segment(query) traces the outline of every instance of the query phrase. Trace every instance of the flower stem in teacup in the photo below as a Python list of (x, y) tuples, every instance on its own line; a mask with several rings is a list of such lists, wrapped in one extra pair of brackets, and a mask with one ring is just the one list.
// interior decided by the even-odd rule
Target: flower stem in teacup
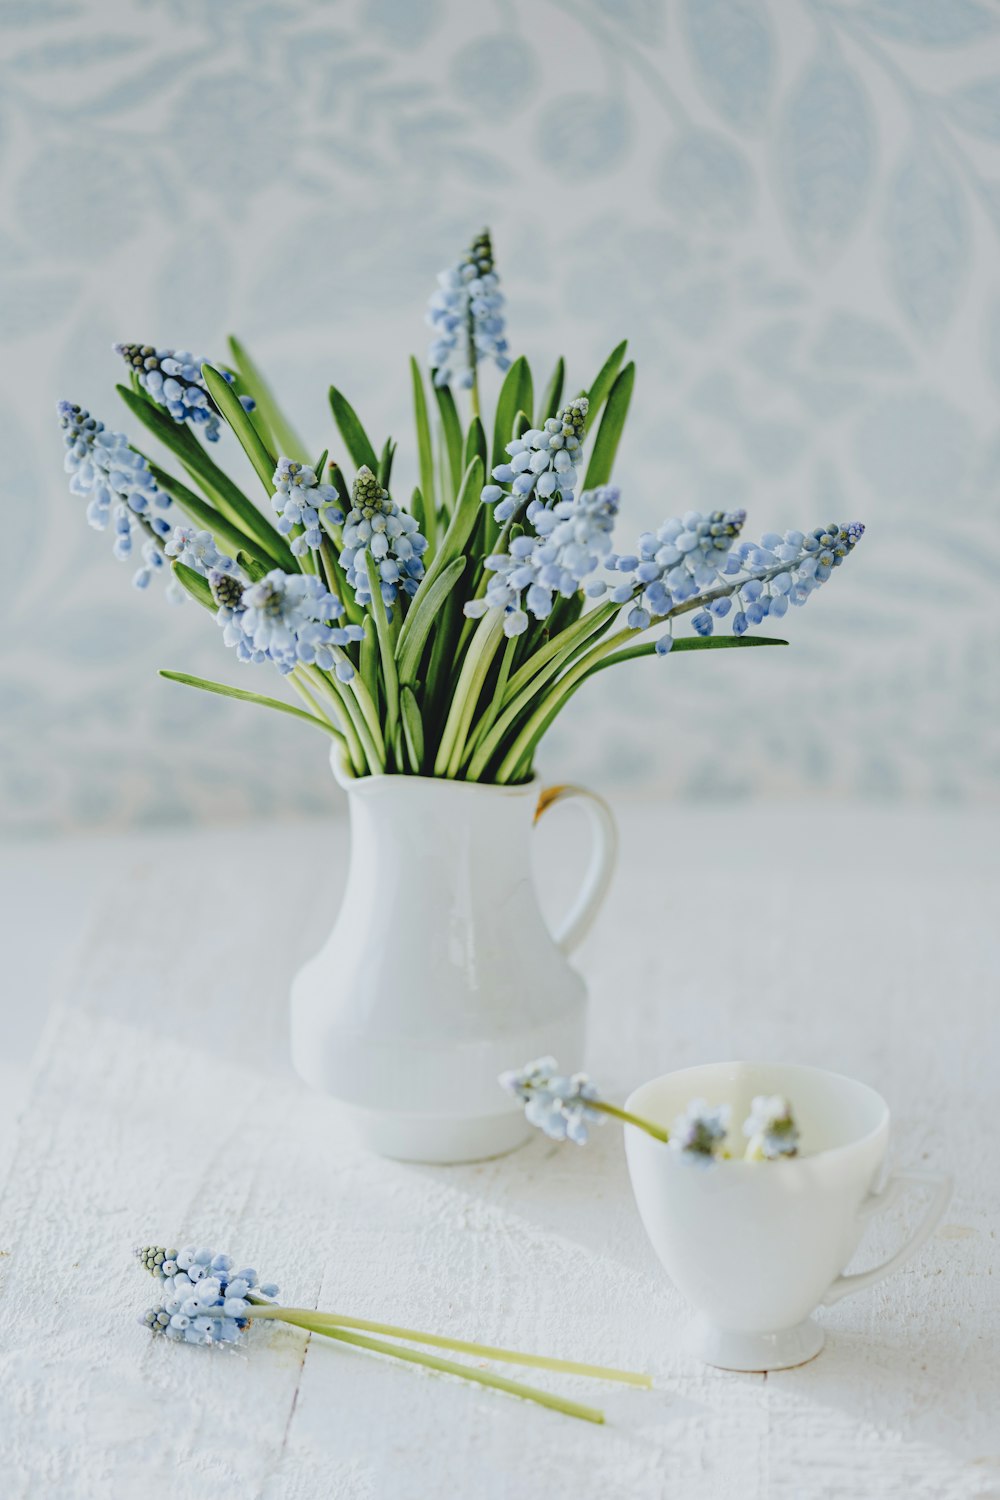
[(655, 1139), (665, 1143), (669, 1140), (669, 1134), (665, 1127), (660, 1126), (633, 1114), (623, 1109), (601, 1100), (588, 1101), (588, 1107), (612, 1117), (643, 1131)]
[(649, 1388), (653, 1382), (647, 1374), (510, 1350), (416, 1330), (386, 1323), (301, 1308), (289, 1308), (259, 1303), (252, 1295), (249, 1299), (254, 1305), (253, 1315), (287, 1320), (289, 1314), (309, 1319), (316, 1328), (340, 1328), (384, 1335), (410, 1342), (425, 1344), (487, 1359)]
[(253, 1316), (266, 1315), (343, 1343), (452, 1375), (485, 1386), (498, 1389), (568, 1415), (597, 1424), (604, 1423), (604, 1413), (599, 1409), (571, 1401), (540, 1389), (484, 1371), (474, 1370), (456, 1362), (348, 1331), (342, 1327), (324, 1326), (317, 1321), (317, 1315), (304, 1312), (300, 1314), (290, 1309), (273, 1307), (265, 1309), (255, 1308)]

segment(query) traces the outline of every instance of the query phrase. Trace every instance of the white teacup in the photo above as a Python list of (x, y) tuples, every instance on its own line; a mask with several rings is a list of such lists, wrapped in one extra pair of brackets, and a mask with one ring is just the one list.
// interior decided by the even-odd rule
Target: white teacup
[[(887, 1149), (890, 1115), (885, 1101), (872, 1088), (844, 1076), (807, 1066), (734, 1062), (700, 1066), (671, 1073), (641, 1085), (626, 1101), (626, 1110), (668, 1128), (693, 1098), (732, 1108), (728, 1145), (737, 1153), (746, 1145), (740, 1130), (755, 1095), (784, 1095), (789, 1099), (801, 1133), (799, 1157), (770, 1161), (718, 1160), (701, 1167), (634, 1126), (625, 1128), (627, 1158), (635, 1196), (646, 1231), (669, 1276), (700, 1313), (690, 1332), (689, 1346), (705, 1362), (727, 1369), (753, 1371), (787, 1368), (811, 1360), (823, 1348), (824, 1332), (809, 1316), (818, 1305), (830, 1304), (881, 1279), (917, 1251), (933, 1231), (951, 1198), (952, 1182), (947, 1175), (920, 1171), (895, 1172), (875, 1191)], [(841, 1274), (861, 1239), (868, 1220), (911, 1184), (927, 1186), (931, 1196), (920, 1224), (896, 1253), (875, 1268), (847, 1276)]]

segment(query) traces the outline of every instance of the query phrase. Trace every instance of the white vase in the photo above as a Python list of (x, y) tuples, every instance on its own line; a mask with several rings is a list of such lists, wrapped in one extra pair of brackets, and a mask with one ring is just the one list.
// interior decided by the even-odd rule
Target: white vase
[[(334, 772), (349, 793), (351, 856), (344, 899), (334, 928), (323, 950), (296, 975), (291, 991), (291, 1041), (294, 1066), (305, 1080), (350, 1106), (365, 1144), (383, 1155), (417, 1162), (458, 1162), (498, 1155), (519, 1145), (528, 1135), (521, 1105), (505, 1097), (496, 1080), (500, 1072), (549, 1053), (570, 1071), (583, 1062), (586, 990), (566, 958), (587, 932), (606, 892), (614, 867), (617, 839), (612, 815), (604, 800), (577, 786), (562, 786), (540, 794), (538, 785), (495, 786), (402, 775), (347, 779), (334, 758)], [(533, 822), (556, 801), (577, 796), (592, 819), (593, 851), (578, 897), (555, 935), (544, 924), (532, 878), (529, 842)]]

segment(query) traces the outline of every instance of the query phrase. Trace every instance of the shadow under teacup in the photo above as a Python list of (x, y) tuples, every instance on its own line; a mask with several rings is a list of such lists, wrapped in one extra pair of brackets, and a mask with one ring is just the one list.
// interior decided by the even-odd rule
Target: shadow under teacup
[[(809, 1066), (735, 1062), (704, 1065), (670, 1073), (639, 1086), (625, 1103), (627, 1111), (668, 1128), (694, 1098), (731, 1106), (728, 1144), (735, 1153), (743, 1152), (742, 1124), (756, 1095), (787, 1096), (800, 1131), (799, 1156), (772, 1161), (716, 1160), (701, 1166), (635, 1127), (625, 1126), (627, 1160), (639, 1211), (652, 1244), (674, 1284), (699, 1312), (688, 1339), (691, 1351), (710, 1365), (751, 1372), (787, 1368), (810, 1361), (823, 1348), (824, 1330), (809, 1317), (815, 1308), (872, 1284), (896, 1268), (925, 1242), (939, 1221), (952, 1193), (949, 1176), (921, 1171), (894, 1172), (876, 1192), (889, 1140), (890, 1109), (875, 1090), (847, 1077)], [(921, 1222), (900, 1249), (881, 1265), (853, 1275), (841, 1275), (861, 1239), (869, 1216), (888, 1205), (910, 1183), (930, 1189), (930, 1199)]]

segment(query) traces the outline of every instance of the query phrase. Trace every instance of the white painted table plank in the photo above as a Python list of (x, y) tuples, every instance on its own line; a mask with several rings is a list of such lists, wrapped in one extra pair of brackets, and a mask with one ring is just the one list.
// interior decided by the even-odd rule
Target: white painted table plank
[[(1000, 958), (995, 918), (997, 818), (825, 808), (686, 810), (622, 806), (623, 866), (601, 924), (580, 956), (593, 992), (592, 1071), (618, 1097), (648, 1073), (715, 1057), (754, 1055), (813, 1061), (865, 1077), (890, 1098), (896, 1160), (953, 1168), (960, 1183), (947, 1223), (916, 1260), (883, 1285), (822, 1314), (831, 1338), (813, 1365), (767, 1378), (699, 1369), (678, 1348), (686, 1309), (660, 1271), (637, 1223), (617, 1128), (604, 1128), (585, 1151), (537, 1140), (506, 1160), (461, 1168), (416, 1168), (376, 1160), (356, 1149), (334, 1104), (299, 1088), (285, 1059), (285, 990), (293, 969), (325, 933), (343, 877), (344, 826), (226, 830), (117, 846), (104, 864), (95, 842), (92, 882), (112, 891), (42, 1039), (0, 1208), (0, 1445), (4, 1500), (208, 1500), (383, 1500), (450, 1496), (654, 1500), (677, 1492), (696, 1500), (1000, 1497), (1000, 1300), (994, 1268), (1000, 1212), (995, 1120)], [(256, 1326), (244, 1351), (204, 1351), (155, 1344), (132, 1320), (155, 1289), (127, 1257), (136, 1239), (201, 1239), (251, 1260), (294, 1300), (564, 1355), (651, 1369), (657, 1388), (648, 1394), (558, 1378), (554, 1386), (607, 1409), (603, 1430), (273, 1326)], [(554, 912), (579, 863), (570, 814), (547, 834), (539, 871)], [(268, 870), (294, 870), (301, 920), (268, 897)], [(0, 897), (9, 918), (16, 905), (17, 858), (0, 863)], [(864, 1247), (873, 1260), (905, 1223), (906, 1207)]]

